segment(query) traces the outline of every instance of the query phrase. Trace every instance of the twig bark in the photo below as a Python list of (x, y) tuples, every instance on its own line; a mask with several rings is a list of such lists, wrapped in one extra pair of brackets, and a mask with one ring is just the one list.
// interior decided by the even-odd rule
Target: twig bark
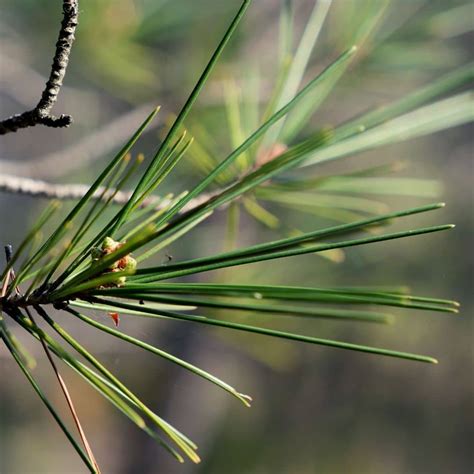
[(0, 135), (15, 132), (20, 129), (35, 126), (39, 124), (51, 127), (68, 127), (72, 122), (72, 117), (68, 115), (55, 116), (51, 114), (51, 110), (56, 102), (65, 74), (68, 63), (78, 19), (78, 0), (63, 0), (63, 18), (58, 38), (56, 45), (56, 49), (49, 78), (39, 101), (34, 109), (15, 115), (0, 121)]
[[(144, 104), (112, 120), (104, 126), (86, 136), (78, 142), (59, 151), (27, 159), (17, 160), (12, 159), (6, 160), (0, 160), (0, 168), (3, 173), (25, 176), (43, 179), (52, 179), (64, 176), (95, 161), (100, 157), (104, 157), (116, 148), (118, 143), (122, 142), (130, 137), (130, 130), (137, 128), (145, 116), (149, 114), (156, 104)], [(154, 120), (148, 128), (147, 133), (160, 125), (160, 120)]]
[[(83, 197), (89, 189), (89, 185), (77, 184), (54, 184), (43, 181), (2, 174), (0, 174), (0, 192), (12, 193), (13, 194), (40, 197), (48, 199), (69, 200), (77, 200)], [(129, 201), (133, 191), (116, 191), (110, 187), (104, 194), (104, 187), (99, 187), (91, 198), (96, 199), (100, 199), (107, 201), (112, 194), (111, 202), (118, 204), (124, 204)], [(170, 203), (170, 199), (153, 196), (144, 200), (140, 207), (146, 207), (153, 203), (156, 203), (154, 207), (157, 210), (167, 207)], [(214, 193), (206, 193), (192, 200), (183, 208), (181, 212), (186, 212), (213, 197)]]

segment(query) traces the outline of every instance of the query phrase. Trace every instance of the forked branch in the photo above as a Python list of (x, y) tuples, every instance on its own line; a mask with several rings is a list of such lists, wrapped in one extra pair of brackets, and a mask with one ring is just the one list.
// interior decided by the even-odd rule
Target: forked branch
[(56, 49), (51, 68), (50, 75), (40, 99), (34, 109), (15, 115), (0, 121), (0, 135), (15, 132), (20, 129), (35, 126), (39, 124), (57, 128), (69, 126), (72, 122), (72, 117), (68, 115), (55, 116), (51, 114), (51, 110), (56, 102), (66, 71), (78, 21), (78, 0), (63, 0), (63, 18), (56, 45)]

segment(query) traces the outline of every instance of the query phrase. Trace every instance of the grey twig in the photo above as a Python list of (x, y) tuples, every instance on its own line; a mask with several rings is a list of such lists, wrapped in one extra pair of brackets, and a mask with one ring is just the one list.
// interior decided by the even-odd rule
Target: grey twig
[[(112, 120), (104, 126), (92, 132), (79, 141), (62, 150), (29, 159), (17, 160), (12, 159), (6, 160), (0, 160), (0, 168), (3, 173), (15, 175), (28, 176), (40, 179), (54, 179), (75, 171), (79, 167), (84, 167), (100, 157), (105, 156), (117, 147), (117, 143), (124, 141), (130, 137), (130, 131), (137, 127), (143, 120), (143, 116), (148, 114), (157, 104), (144, 104)], [(148, 128), (148, 132), (161, 125), (156, 119)]]
[(0, 135), (15, 132), (20, 129), (34, 126), (40, 124), (51, 127), (68, 127), (72, 122), (72, 117), (68, 115), (55, 116), (51, 114), (51, 110), (57, 99), (63, 80), (69, 60), (71, 49), (74, 39), (74, 35), (78, 20), (78, 0), (63, 0), (63, 18), (57, 42), (50, 75), (40, 99), (38, 103), (34, 109), (10, 117), (0, 121)]
[[(0, 174), (0, 192), (12, 193), (13, 194), (40, 197), (48, 199), (69, 200), (77, 200), (83, 197), (89, 189), (89, 185), (77, 184), (54, 184), (43, 181), (9, 175)], [(107, 189), (99, 187), (91, 198), (96, 199), (100, 199), (106, 201), (110, 200), (113, 204), (124, 204), (129, 201), (133, 191), (117, 191), (111, 188)], [(154, 203), (154, 208), (157, 210), (167, 207), (171, 202), (169, 198), (161, 198), (157, 196), (153, 196), (144, 200), (140, 207), (148, 206)], [(192, 200), (183, 208), (181, 212), (186, 212), (212, 198), (217, 193), (208, 193), (200, 196)]]

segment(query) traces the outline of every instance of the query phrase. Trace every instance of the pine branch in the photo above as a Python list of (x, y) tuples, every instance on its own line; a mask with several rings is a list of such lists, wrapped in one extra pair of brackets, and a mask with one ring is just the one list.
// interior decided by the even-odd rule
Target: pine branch
[(50, 74), (44, 90), (38, 103), (34, 109), (15, 115), (0, 121), (0, 135), (15, 132), (20, 129), (35, 126), (39, 124), (54, 128), (67, 127), (72, 123), (72, 116), (63, 114), (59, 116), (52, 115), (51, 111), (57, 99), (66, 71), (73, 42), (75, 30), (78, 23), (78, 0), (63, 0), (63, 18), (56, 45), (56, 49)]
[[(55, 374), (66, 401), (79, 434), (90, 461), (94, 467), (94, 471), (96, 474), (100, 474), (100, 469), (94, 455), (79, 418), (67, 386), (59, 371), (57, 366), (46, 343), (43, 338), (40, 338), (40, 342), (51, 366)], [(6, 285), (2, 286), (1, 294), (2, 298), (5, 294), (5, 290), (8, 285), (10, 278), (14, 279), (15, 275), (13, 269), (10, 269), (5, 280)], [(7, 264), (11, 261), (13, 255), (11, 245), (4, 246)], [(24, 309), (32, 323), (36, 326), (36, 323), (28, 307)], [(40, 307), (35, 309), (43, 316), (46, 312)], [(21, 296), (19, 288), (15, 286), (15, 291), (18, 296)]]

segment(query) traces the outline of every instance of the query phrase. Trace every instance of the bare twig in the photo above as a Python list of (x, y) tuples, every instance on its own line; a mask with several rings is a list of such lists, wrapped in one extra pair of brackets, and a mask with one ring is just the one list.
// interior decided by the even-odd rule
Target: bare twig
[(0, 121), (0, 135), (15, 132), (19, 129), (30, 127), (40, 124), (51, 127), (68, 127), (72, 122), (72, 117), (68, 115), (55, 116), (51, 114), (51, 110), (57, 99), (65, 74), (69, 59), (75, 31), (78, 21), (78, 0), (63, 0), (63, 18), (57, 42), (50, 75), (40, 99), (38, 103), (34, 109), (10, 117)]
[[(2, 174), (0, 174), (0, 192), (12, 193), (13, 194), (40, 197), (48, 199), (69, 200), (77, 200), (83, 197), (89, 189), (89, 185), (77, 184), (55, 184), (42, 181)], [(99, 187), (91, 198), (94, 199), (101, 199), (107, 202), (112, 195), (111, 202), (117, 204), (124, 204), (129, 201), (133, 191), (116, 191), (112, 188), (107, 189), (104, 194), (104, 187)], [(153, 203), (156, 203), (154, 207), (157, 210), (167, 207), (170, 203), (170, 199), (153, 196), (142, 202), (140, 207), (146, 207)], [(180, 212), (186, 212), (208, 200), (213, 197), (216, 193), (203, 194), (189, 202)]]
[[(38, 85), (46, 82), (46, 77), (31, 67), (29, 63), (30, 59), (23, 53), (21, 48), (5, 48), (4, 41), (1, 47), (7, 51), (0, 51), (0, 60), (1, 68), (0, 81), (1, 93), (23, 107), (27, 108), (37, 100), (37, 93)], [(102, 94), (79, 88), (75, 86), (68, 86), (64, 83), (61, 88), (61, 92), (67, 100), (68, 106), (75, 110), (81, 107), (89, 112), (88, 114), (82, 114), (74, 118), (75, 123), (89, 124), (93, 115), (94, 111), (101, 107)], [(0, 22), (0, 29), (3, 25)]]
[[(45, 155), (23, 160), (0, 160), (0, 167), (3, 173), (49, 179), (63, 176), (79, 168), (83, 168), (100, 157), (105, 156), (117, 147), (117, 144), (129, 138), (131, 129), (139, 124), (143, 120), (143, 116), (148, 114), (157, 104), (144, 104), (130, 111), (111, 121), (102, 128), (88, 135), (78, 142), (62, 150)], [(154, 120), (146, 131), (150, 131), (159, 126), (161, 122)]]
[[(0, 192), (4, 192), (22, 195), (62, 200), (76, 200), (82, 198), (89, 189), (89, 185), (77, 184), (52, 184), (45, 181), (0, 174)], [(130, 198), (133, 192), (129, 191), (117, 191), (111, 202), (118, 204), (125, 204)], [(91, 198), (107, 200), (116, 190), (110, 189), (104, 193), (105, 187), (99, 187)], [(144, 205), (151, 204), (149, 199)]]

